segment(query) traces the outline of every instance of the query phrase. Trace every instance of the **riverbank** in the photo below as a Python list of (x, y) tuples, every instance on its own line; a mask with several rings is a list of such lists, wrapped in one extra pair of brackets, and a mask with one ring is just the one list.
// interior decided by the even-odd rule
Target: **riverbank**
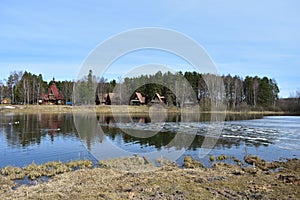
[[(47, 182), (42, 182), (37, 181), (31, 186), (25, 185), (15, 188), (16, 184), (7, 177), (0, 175), (0, 198), (3, 199), (300, 199), (300, 159), (292, 159), (282, 162), (276, 161), (268, 163), (254, 156), (250, 156), (244, 160), (252, 166), (236, 165), (231, 165), (220, 162), (215, 162), (211, 168), (204, 168), (195, 161), (186, 158), (185, 168), (181, 168), (171, 163), (158, 167), (151, 165), (143, 158), (139, 157), (113, 160), (100, 162), (98, 167), (92, 168), (87, 167), (74, 171), (66, 172), (55, 176)], [(131, 168), (133, 171), (128, 170), (132, 163), (135, 168)], [(136, 169), (137, 165), (141, 169), (148, 169), (140, 171)]]
[[(192, 108), (182, 109), (174, 106), (168, 106), (158, 107), (157, 109), (153, 109), (149, 110), (151, 106), (136, 106), (118, 105), (108, 106), (110, 105), (92, 106), (78, 106), (56, 105), (5, 105), (1, 104), (0, 107), (0, 112), (5, 113), (5, 112), (16, 113), (76, 113), (99, 113), (108, 115), (117, 114), (125, 114), (127, 113), (139, 115), (148, 115), (149, 111), (154, 112), (161, 112), (163, 111), (172, 114), (176, 114), (194, 112), (196, 111)], [(203, 111), (199, 111), (199, 113), (209, 113), (234, 114), (247, 115), (245, 114), (254, 115), (300, 115), (300, 113), (292, 113), (276, 111), (232, 111), (228, 110), (230, 111), (219, 112)]]

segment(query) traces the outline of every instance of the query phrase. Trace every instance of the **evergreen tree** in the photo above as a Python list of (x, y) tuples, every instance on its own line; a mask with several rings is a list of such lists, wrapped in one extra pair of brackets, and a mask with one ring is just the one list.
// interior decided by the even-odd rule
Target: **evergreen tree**
[(260, 80), (259, 85), (258, 102), (260, 106), (267, 107), (272, 105), (273, 103), (273, 89), (268, 78), (266, 77), (264, 77)]

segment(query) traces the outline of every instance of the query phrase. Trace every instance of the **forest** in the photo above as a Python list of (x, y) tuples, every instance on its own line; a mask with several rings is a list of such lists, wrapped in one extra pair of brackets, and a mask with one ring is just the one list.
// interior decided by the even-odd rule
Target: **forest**
[[(10, 73), (7, 79), (0, 81), (0, 101), (1, 103), (4, 99), (8, 99), (12, 104), (37, 104), (40, 97), (43, 93), (47, 93), (48, 88), (51, 83), (51, 81), (48, 82), (44, 80), (42, 74), (36, 75), (32, 73), (25, 71), (26, 72), (18, 71), (14, 71)], [(60, 91), (66, 99), (66, 101), (71, 101), (72, 97), (73, 87), (74, 81), (56, 81), (56, 84)]]
[[(110, 92), (119, 93), (122, 95), (132, 95), (136, 92), (140, 92), (148, 101), (157, 93), (165, 97), (167, 105), (179, 106), (183, 104), (183, 100), (177, 97), (194, 97), (203, 111), (213, 103), (221, 102), (226, 105), (227, 109), (235, 111), (248, 110), (290, 111), (297, 112), (300, 110), (300, 93), (298, 90), (290, 100), (280, 100), (278, 96), (279, 92), (278, 84), (275, 79), (267, 78), (269, 77), (247, 76), (244, 78), (238, 76), (226, 75), (220, 76), (209, 74), (202, 74), (195, 72), (182, 72), (170, 73), (172, 72), (163, 73), (160, 71), (151, 75), (143, 75), (136, 77), (127, 77), (118, 81), (114, 80), (109, 81), (103, 77), (96, 77), (90, 69), (88, 74), (76, 82), (68, 80), (55, 82), (61, 93), (68, 102), (76, 99), (77, 103), (84, 104), (94, 104), (98, 94), (105, 94)], [(44, 80), (42, 74), (36, 75), (29, 72), (14, 71), (10, 73), (7, 79), (0, 81), (0, 100), (2, 103), (4, 99), (9, 99), (12, 104), (37, 104), (41, 94), (46, 93), (51, 83)], [(120, 99), (120, 104), (128, 104), (129, 97)], [(77, 90), (73, 97), (73, 86)], [(290, 103), (289, 101), (293, 102), (293, 106), (285, 105)]]

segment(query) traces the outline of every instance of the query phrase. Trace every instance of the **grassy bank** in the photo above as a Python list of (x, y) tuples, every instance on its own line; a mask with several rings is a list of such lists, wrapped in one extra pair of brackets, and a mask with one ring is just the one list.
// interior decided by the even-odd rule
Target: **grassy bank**
[[(77, 106), (55, 105), (11, 105), (9, 106), (5, 105), (1, 105), (0, 108), (0, 112), (24, 113), (73, 113), (71, 112), (78, 113), (95, 113), (112, 114), (112, 112), (117, 113), (124, 114), (128, 112), (133, 113), (140, 114), (144, 114), (149, 112), (149, 107), (147, 106), (105, 106), (107, 105), (101, 106)], [(170, 108), (168, 108), (168, 112), (174, 112), (174, 113), (178, 112), (178, 109), (174, 107)]]
[[(141, 157), (117, 159), (100, 162), (98, 167), (91, 169), (87, 167), (74, 171), (67, 171), (59, 175), (54, 176), (49, 182), (39, 183), (38, 181), (32, 186), (23, 185), (15, 189), (15, 183), (7, 176), (0, 175), (0, 198), (3, 199), (300, 199), (300, 162), (297, 158), (283, 162), (266, 162), (256, 157), (252, 156), (247, 158), (246, 162), (254, 164), (252, 166), (232, 165), (215, 161), (212, 168), (204, 168), (195, 161), (186, 158), (185, 166), (188, 168), (181, 168), (171, 163), (169, 163), (161, 167), (155, 167), (151, 165)], [(142, 169), (148, 169), (139, 171), (137, 168)], [(131, 171), (127, 170), (133, 166)], [(273, 171), (274, 167), (278, 170)]]
[[(5, 112), (18, 113), (73, 113), (71, 112), (78, 113), (87, 113), (89, 112), (107, 114), (126, 114), (128, 111), (130, 114), (147, 115), (149, 112), (149, 106), (129, 106), (123, 105), (117, 106), (119, 105), (110, 106), (106, 105), (96, 106), (77, 106), (55, 105), (5, 105), (1, 104), (0, 107), (0, 112), (5, 113)], [(295, 115), (300, 113), (293, 113), (274, 111), (225, 111), (226, 114), (246, 114), (277, 115), (286, 115), (290, 114)], [(181, 109), (177, 107), (173, 106), (167, 107), (169, 106), (164, 106), (163, 108), (165, 112), (173, 114), (178, 114), (182, 113), (195, 112), (194, 108), (185, 109)], [(199, 111), (199, 113), (217, 113), (219, 112), (203, 111)], [(156, 110), (151, 110), (151, 112), (161, 112), (163, 109), (158, 109)], [(218, 113), (224, 113), (223, 111)]]

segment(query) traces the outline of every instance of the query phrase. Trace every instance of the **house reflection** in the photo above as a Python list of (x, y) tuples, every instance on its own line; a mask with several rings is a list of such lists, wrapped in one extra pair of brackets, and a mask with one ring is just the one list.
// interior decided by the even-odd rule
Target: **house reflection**
[(6, 138), (7, 144), (13, 147), (23, 146), (24, 147), (36, 144), (40, 144), (43, 139), (48, 134), (53, 142), (56, 134), (71, 135), (70, 133), (75, 134), (76, 132), (72, 118), (72, 114), (44, 114), (38, 113), (40, 114), (25, 114), (6, 116), (1, 118), (2, 128), (5, 134), (6, 134)]
[(132, 121), (135, 123), (146, 123), (147, 121), (146, 117), (132, 117)]
[[(76, 129), (75, 127), (73, 113), (68, 114), (36, 114), (2, 115), (0, 118), (0, 131), (2, 131), (5, 145), (16, 148), (39, 145), (44, 141), (53, 141), (57, 140), (61, 137), (65, 138), (70, 137), (72, 141), (72, 145), (75, 140), (83, 142), (90, 150), (94, 143), (102, 143), (105, 137), (117, 143), (121, 141), (127, 144), (139, 144), (141, 148), (150, 147), (149, 149), (174, 148), (179, 149), (187, 147), (185, 145), (190, 143), (190, 136), (194, 137), (189, 148), (195, 150), (200, 148), (205, 138), (203, 137), (216, 136), (213, 134), (210, 135), (199, 132), (195, 135), (190, 132), (188, 128), (183, 128), (182, 132), (175, 132), (179, 129), (172, 129), (172, 125), (177, 126), (179, 122), (189, 122), (184, 125), (191, 123), (201, 123), (204, 121), (212, 121), (212, 119), (219, 120), (218, 115), (200, 113), (199, 115), (188, 113), (180, 115), (168, 115), (165, 122), (176, 122), (167, 124), (171, 128), (156, 132), (156, 129), (146, 129), (156, 126), (148, 115), (135, 116), (123, 116), (99, 115), (95, 119), (95, 115), (79, 114), (76, 118)], [(244, 139), (240, 137), (232, 138), (231, 137), (225, 138), (225, 137), (217, 139), (215, 148), (226, 148), (228, 149), (242, 145), (258, 147), (263, 145), (267, 145), (276, 140), (275, 136), (263, 142)], [(128, 123), (126, 125), (128, 130), (125, 131), (114, 125), (117, 123)], [(248, 117), (239, 115), (240, 116), (231, 116), (231, 119), (242, 119), (240, 117)], [(170, 142), (177, 136), (176, 144)], [(131, 127), (130, 123), (135, 124), (137, 128)], [(160, 128), (159, 122), (157, 127)], [(153, 123), (148, 126), (148, 123)]]
[(238, 120), (257, 119), (262, 118), (262, 115), (252, 115), (230, 114), (226, 115), (223, 113), (201, 113), (189, 112), (191, 113), (173, 114), (169, 114), (165, 116), (160, 117), (160, 115), (154, 116), (144, 115), (138, 116), (140, 115), (128, 116), (122, 115), (118, 116), (106, 115), (97, 115), (97, 119), (100, 124), (104, 124), (108, 125), (118, 123), (134, 123), (167, 122), (200, 122), (223, 121), (233, 121)]
[(147, 123), (151, 121), (149, 117), (143, 116), (135, 116), (131, 117), (125, 116), (117, 116), (103, 115), (99, 115), (98, 114), (97, 119), (100, 124), (104, 124), (108, 125), (118, 123)]
[(52, 141), (54, 140), (54, 136), (57, 132), (61, 130), (62, 124), (62, 115), (60, 114), (40, 114), (39, 116), (39, 120), (40, 126), (42, 130), (43, 131), (47, 132), (50, 134), (51, 140)]
[[(158, 121), (151, 121), (150, 116), (136, 116), (132, 117), (124, 116), (115, 116), (99, 115), (98, 120), (105, 135), (113, 141), (121, 139), (126, 143), (140, 144), (143, 147), (152, 146), (160, 150), (163, 147), (180, 149), (182, 148), (186, 148), (186, 144), (190, 144), (189, 149), (195, 150), (200, 148), (205, 139), (214, 144), (217, 149), (237, 147), (245, 144), (255, 146), (269, 145), (267, 144), (254, 141), (250, 141), (240, 138), (229, 138), (215, 137), (220, 136), (222, 129), (222, 123), (224, 120), (233, 119), (237, 120), (246, 118), (248, 116), (243, 116), (237, 115), (233, 116), (231, 115), (225, 116), (225, 113), (195, 113), (192, 112), (188, 113), (184, 113), (180, 115), (168, 115), (165, 121), (178, 123), (183, 122), (194, 123), (209, 122), (216, 123), (214, 128), (208, 129), (206, 135), (195, 135), (197, 131), (193, 133), (192, 131), (182, 132), (170, 131), (154, 132), (156, 131), (147, 129), (147, 125), (139, 129), (136, 129), (136, 123), (155, 123)], [(128, 123), (128, 127), (126, 124), (126, 130), (118, 127), (115, 123)], [(171, 142), (176, 136), (176, 142)], [(133, 123), (131, 128), (130, 123)], [(142, 129), (146, 126), (145, 130)], [(221, 126), (220, 129), (217, 127)], [(155, 132), (155, 135), (152, 133)]]

